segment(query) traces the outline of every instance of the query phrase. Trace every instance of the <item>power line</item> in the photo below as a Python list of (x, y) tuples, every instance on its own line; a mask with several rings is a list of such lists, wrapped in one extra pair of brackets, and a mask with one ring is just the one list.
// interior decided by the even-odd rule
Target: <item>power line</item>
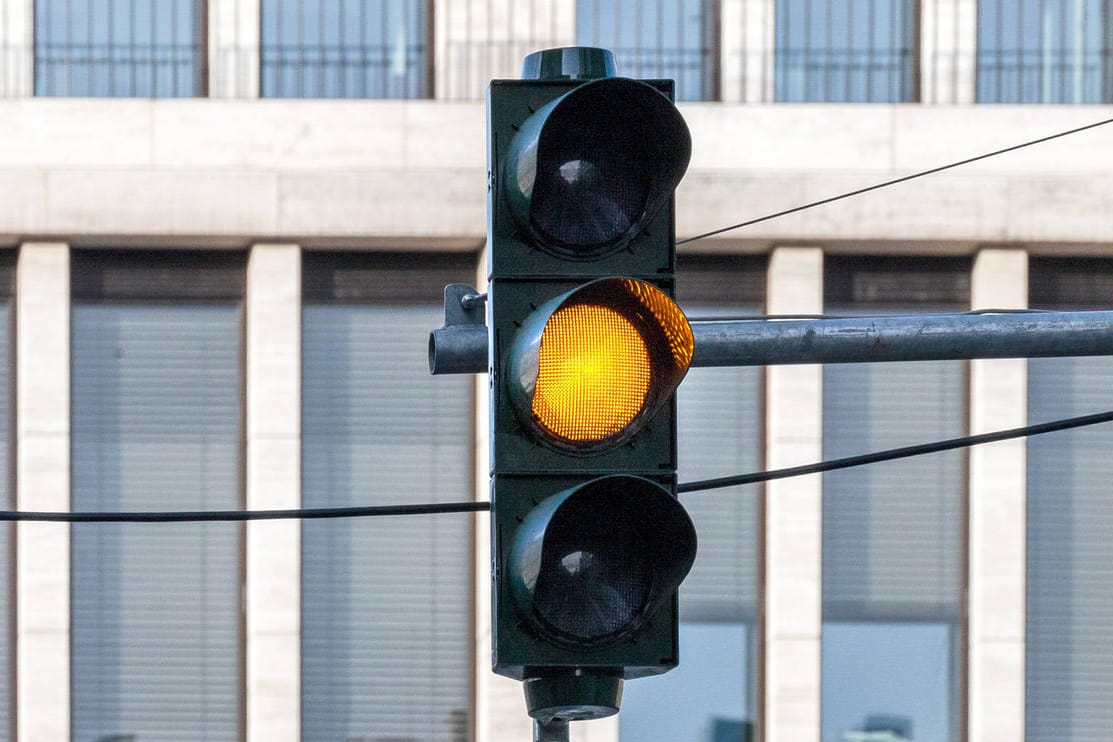
[[(450, 503), (273, 510), (149, 512), (48, 512), (0, 511), (0, 521), (24, 521), (78, 523), (170, 523), (193, 522), (237, 522), (257, 520), (296, 519), (313, 519), (480, 512), (490, 511), (490, 503), (482, 500)], [(982, 434), (902, 447), (788, 468), (682, 483), (678, 487), (679, 494), (743, 485), (852, 467), (1076, 428), (1113, 421), (1113, 411), (1097, 413)]]
[(958, 161), (862, 188), (735, 224), (677, 241), (676, 245), (680, 245), (791, 214), (904, 182), (1031, 146), (1112, 123), (1113, 118), (1110, 118), (1014, 145)]
[(1113, 411), (1103, 412), (982, 434), (955, 438), (929, 443), (913, 445), (804, 465), (754, 473), (683, 483), (678, 486), (678, 492), (686, 493), (756, 483), (841, 469), (1001, 441), (1059, 431), (1113, 421)]
[(449, 503), (272, 510), (190, 511), (166, 512), (51, 512), (0, 511), (0, 521), (24, 521), (78, 523), (171, 523), (194, 522), (237, 522), (259, 520), (300, 519), (320, 519), (435, 514), (489, 511), (490, 506), (488, 502), (469, 501)]

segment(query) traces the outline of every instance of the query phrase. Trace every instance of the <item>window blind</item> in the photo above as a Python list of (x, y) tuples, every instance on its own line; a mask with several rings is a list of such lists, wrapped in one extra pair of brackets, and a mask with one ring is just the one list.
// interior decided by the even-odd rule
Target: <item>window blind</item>
[[(427, 367), (427, 333), (444, 320), (440, 303), (444, 282), (472, 282), (476, 260), (469, 255), (467, 271), (460, 260), (395, 256), (308, 256), (303, 273), (308, 304), (303, 311), (303, 501), (306, 507), (461, 501), (474, 495), (472, 376), (431, 377)], [(472, 669), (472, 552), (470, 518), (430, 516), (418, 518), (382, 518), (305, 522), (302, 534), (302, 734), (304, 740), (396, 740), (400, 742), (462, 742), (467, 739)]]
[[(1109, 483), (1113, 478), (1113, 432), (1106, 425), (1033, 437), (1028, 440), (1026, 663), (1026, 730), (1028, 742), (1047, 742), (1064, 739), (1087, 742), (1107, 739), (1113, 722), (1113, 652), (1113, 578), (1108, 567), (1113, 561), (1113, 502), (1109, 495)], [(1031, 359), (1028, 364), (1030, 422), (1040, 422), (1113, 408), (1113, 359), (1106, 357)], [(1033, 307), (1063, 309), (1108, 309), (1113, 306), (1113, 260), (1032, 260), (1030, 294)]]
[[(695, 564), (679, 590), (681, 620), (688, 621), (752, 621), (755, 617), (759, 576), (759, 487), (744, 487), (682, 496), (682, 501), (696, 525), (699, 542)], [(760, 368), (692, 368), (677, 391), (678, 479), (682, 482), (760, 470), (763, 421)], [(763, 302), (765, 263), (761, 258), (685, 257), (678, 266), (677, 299), (690, 318), (757, 315)]]
[[(962, 585), (964, 529), (964, 453), (947, 452), (831, 472), (823, 474), (823, 610), (825, 620), (924, 620), (957, 617)], [(954, 361), (825, 365), (823, 372), (823, 456), (827, 459), (958, 436), (965, 430), (965, 364)], [(965, 261), (880, 258), (831, 258), (825, 288), (826, 312), (833, 315), (912, 314), (963, 310), (968, 302), (969, 282)]]
[[(142, 740), (238, 740), (240, 727), (240, 528), (232, 523), (192, 524), (76, 524), (72, 530), (72, 719), (74, 740), (95, 740), (115, 735)], [(72, 506), (78, 511), (233, 509), (240, 507), (240, 313), (235, 305), (139, 304), (75, 304), (72, 319)]]

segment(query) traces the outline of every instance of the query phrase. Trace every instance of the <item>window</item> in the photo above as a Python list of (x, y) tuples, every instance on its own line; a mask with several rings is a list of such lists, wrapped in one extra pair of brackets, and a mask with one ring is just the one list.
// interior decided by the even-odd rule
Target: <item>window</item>
[[(699, 541), (695, 565), (680, 589), (680, 666), (664, 675), (630, 681), (625, 685), (619, 723), (622, 742), (669, 739), (699, 742), (751, 739), (756, 712), (754, 683), (757, 653), (756, 611), (759, 576), (759, 490), (751, 487), (683, 496), (683, 503), (696, 525)], [(678, 458), (680, 482), (753, 471), (761, 468), (761, 370), (757, 368), (697, 368), (691, 370), (678, 391)], [(681, 257), (677, 276), (677, 295), (689, 318), (758, 314), (764, 297), (765, 260), (738, 258)]]
[(978, 4), (977, 98), (979, 102), (1000, 103), (1096, 103), (1113, 101), (1113, 2), (1106, 0), (981, 0)]
[(619, 74), (632, 78), (675, 79), (677, 100), (712, 100), (717, 94), (714, 76), (715, 44), (713, 3), (709, 0), (577, 0), (576, 33), (577, 45), (610, 48), (615, 54)]
[[(72, 506), (79, 511), (232, 510), (241, 507), (240, 310), (244, 275), (242, 254), (204, 256), (165, 252), (136, 254), (76, 253), (73, 258), (72, 363)], [(242, 557), (239, 526), (233, 523), (75, 524), (72, 528), (72, 726), (74, 738), (239, 740), (241, 680), (240, 582)]]
[(916, 100), (916, 3), (911, 0), (846, 0), (842, 3), (823, 0), (776, 0), (775, 35), (775, 98), (785, 102), (907, 102)]
[[(1106, 740), (1113, 725), (1113, 711), (1109, 703), (1113, 690), (1113, 575), (1108, 567), (1113, 561), (1113, 503), (1109, 496), (1109, 483), (1113, 478), (1113, 433), (1106, 425), (1033, 437), (1028, 440), (1026, 654), (1026, 733), (1028, 742), (1045, 742), (1067, 739), (1077, 742)], [(1113, 358), (1103, 357), (1029, 359), (1028, 418), (1036, 423), (1113, 408)], [(1055, 309), (1110, 309), (1113, 305), (1113, 260), (1033, 259), (1030, 272), (1030, 299), (1033, 307)]]
[[(959, 739), (959, 624), (964, 564), (964, 454), (948, 452), (826, 473), (823, 477), (823, 611), (821, 739), (825, 742), (847, 742), (867, 739), (944, 741)], [(964, 434), (966, 375), (961, 361), (826, 365), (823, 372), (823, 445), (825, 460)], [(965, 309), (970, 298), (967, 261), (829, 258), (825, 291), (827, 311), (834, 314), (917, 314)]]
[(203, 95), (205, 88), (205, 45), (203, 32), (206, 3), (201, 0), (34, 0), (35, 94), (43, 96), (102, 97), (106, 96), (145, 97), (183, 97)]
[[(465, 376), (430, 377), (423, 338), (444, 319), (439, 299), (445, 284), (473, 280), (477, 258), (378, 254), (308, 254), (304, 263), (302, 434), (303, 500), (305, 507), (324, 507), (468, 500), (473, 489), (474, 463), (472, 377)], [(466, 739), (471, 678), (473, 561), (469, 518), (422, 517), (306, 521), (302, 527), (302, 734), (305, 740), (420, 740), (424, 742), (461, 742)]]
[(428, 0), (261, 0), (261, 96), (266, 97), (324, 98), (422, 98), (431, 95), (428, 57), (431, 17)]

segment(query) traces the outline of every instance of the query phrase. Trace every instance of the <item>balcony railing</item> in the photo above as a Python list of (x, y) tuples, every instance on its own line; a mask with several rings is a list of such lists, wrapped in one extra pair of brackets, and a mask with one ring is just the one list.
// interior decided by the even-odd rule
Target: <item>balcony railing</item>
[(264, 46), (261, 55), (261, 96), (266, 97), (331, 98), (422, 98), (428, 96), (427, 49), (424, 43), (401, 46), (300, 45)]
[(885, 49), (881, 48), (863, 49), (782, 48), (775, 51), (775, 80), (776, 100), (784, 102), (905, 102), (917, 100), (914, 56), (909, 48)]
[(977, 101), (991, 103), (1054, 103), (1069, 104), (1113, 102), (1113, 51), (1108, 49), (1099, 51), (1059, 50), (1053, 51), (999, 49), (979, 51), (977, 70)]
[(34, 94), (42, 96), (101, 97), (190, 97), (204, 94), (204, 47), (193, 44), (113, 44), (104, 43), (60, 44), (37, 44), (35, 50)]

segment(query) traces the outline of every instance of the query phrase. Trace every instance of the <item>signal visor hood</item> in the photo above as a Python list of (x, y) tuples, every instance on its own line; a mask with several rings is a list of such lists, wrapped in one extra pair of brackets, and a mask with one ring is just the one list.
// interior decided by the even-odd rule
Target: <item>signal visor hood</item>
[(584, 83), (536, 111), (526, 120), (510, 144), (506, 165), (505, 198), (518, 225), (540, 248), (564, 259), (589, 260), (604, 257), (624, 247), (653, 219), (670, 198), (685, 173), (691, 157), (691, 135), (682, 117), (669, 98), (647, 83), (623, 77), (608, 77)]

